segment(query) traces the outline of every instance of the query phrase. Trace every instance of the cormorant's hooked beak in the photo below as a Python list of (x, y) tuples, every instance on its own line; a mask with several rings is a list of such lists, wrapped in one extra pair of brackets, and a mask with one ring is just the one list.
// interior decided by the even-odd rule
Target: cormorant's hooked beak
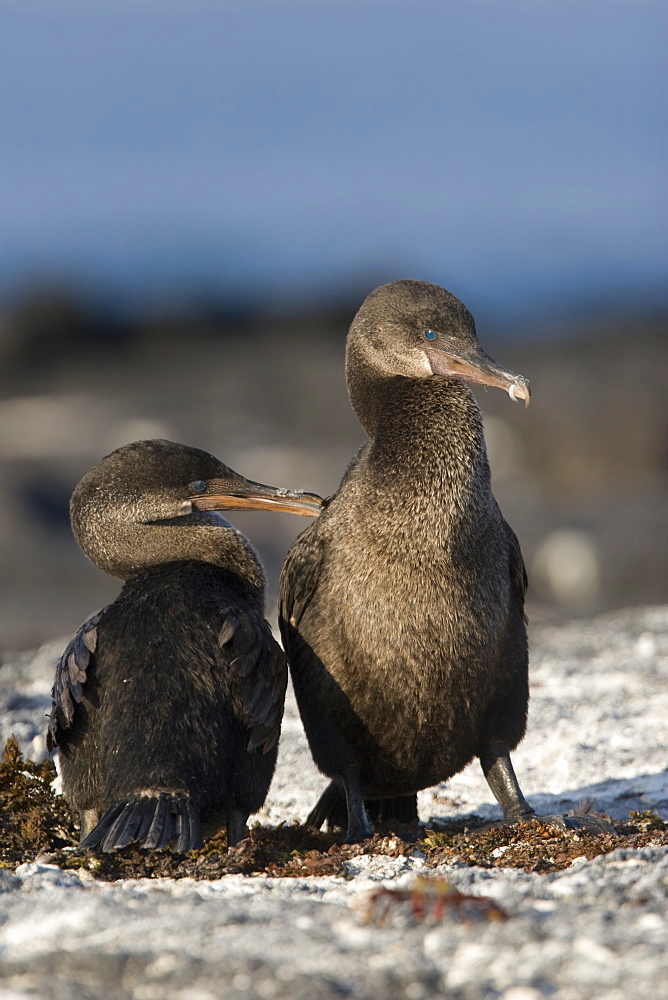
[(529, 405), (531, 396), (529, 382), (524, 376), (507, 369), (498, 364), (480, 348), (468, 353), (461, 353), (434, 347), (426, 350), (428, 359), (434, 374), (459, 377), (465, 381), (490, 386), (495, 386), (507, 391), (512, 401), (524, 400), (525, 406)]
[(205, 490), (201, 493), (188, 497), (194, 509), (198, 511), (260, 509), (292, 513), (297, 515), (314, 517), (319, 514), (324, 500), (315, 494), (272, 487), (239, 478), (241, 480), (233, 484), (223, 479), (212, 479), (207, 482)]

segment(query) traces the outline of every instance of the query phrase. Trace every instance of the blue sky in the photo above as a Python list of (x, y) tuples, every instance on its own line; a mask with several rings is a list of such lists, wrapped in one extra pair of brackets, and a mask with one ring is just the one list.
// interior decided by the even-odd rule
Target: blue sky
[(189, 290), (254, 293), (268, 298), (412, 276), (440, 282), (461, 296), (508, 312), (519, 299), (536, 304), (563, 296), (658, 296), (667, 256), (665, 188), (666, 147), (665, 8), (642, 0), (534, 0), (380, 0), (260, 2), (86, 0), (58, 3), (5, 0), (0, 7), (0, 292), (39, 276), (68, 277), (121, 297)]

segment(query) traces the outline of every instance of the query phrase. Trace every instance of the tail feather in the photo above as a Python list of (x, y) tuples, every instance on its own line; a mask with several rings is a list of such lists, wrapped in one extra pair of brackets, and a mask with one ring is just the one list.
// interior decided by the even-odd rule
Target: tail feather
[(187, 822), (187, 818), (182, 811), (173, 817), (173, 836), (175, 843), (174, 849), (176, 853), (180, 853), (178, 846), (183, 837), (184, 827)]
[(118, 803), (109, 808), (102, 816), (96, 825), (86, 838), (80, 842), (79, 847), (85, 850), (90, 849), (98, 845), (105, 837), (117, 818), (124, 809), (124, 803)]
[(164, 798), (160, 798), (156, 800), (153, 814), (153, 818), (146, 838), (143, 845), (146, 849), (159, 850), (171, 840), (172, 828), (172, 820), (168, 804)]
[[(306, 820), (306, 824), (320, 829), (326, 821), (330, 830), (336, 827), (346, 828), (348, 821), (347, 806), (344, 792), (333, 780), (324, 790)], [(383, 799), (365, 799), (364, 804), (370, 820), (374, 823), (388, 823), (394, 821), (407, 824), (418, 820), (417, 795), (413, 793), (402, 796), (396, 796)]]
[(185, 809), (181, 816), (181, 830), (176, 845), (176, 851), (179, 853), (187, 853), (187, 851), (193, 849), (186, 846), (190, 843), (196, 843), (201, 844), (202, 840), (199, 810), (192, 802), (186, 800), (185, 805)]
[(143, 810), (142, 801), (138, 800), (129, 804), (123, 808), (110, 828), (102, 843), (102, 849), (106, 851), (123, 848), (135, 840), (142, 816)]
[(148, 808), (144, 808), (142, 812), (142, 816), (139, 828), (138, 827), (136, 838), (138, 842), (144, 845), (153, 820), (153, 811)]
[(134, 842), (146, 850), (160, 850), (167, 847), (174, 841), (173, 850), (178, 853), (185, 853), (202, 847), (199, 809), (188, 797), (175, 795), (140, 795), (131, 801), (112, 805), (103, 815), (96, 826), (79, 845), (81, 849), (86, 850), (99, 846), (103, 851), (108, 852), (123, 848)]

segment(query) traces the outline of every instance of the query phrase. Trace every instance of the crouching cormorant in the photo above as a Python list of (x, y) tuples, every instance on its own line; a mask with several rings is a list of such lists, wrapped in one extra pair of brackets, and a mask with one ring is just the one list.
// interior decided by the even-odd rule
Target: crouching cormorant
[(226, 826), (229, 845), (243, 837), (247, 818), (263, 805), (275, 767), (287, 678), (286, 661), (264, 618), (264, 573), (248, 540), (213, 509), (265, 508), (314, 515), (320, 510), (320, 497), (272, 488), (248, 481), (205, 452), (159, 439), (126, 444), (105, 458), (78, 483), (71, 500), (71, 527), (81, 548), (95, 565), (125, 582), (118, 599), (84, 623), (66, 649), (56, 669), (47, 746), (60, 748), (63, 792), (81, 816), (81, 848), (99, 845), (107, 852), (136, 841), (144, 848), (161, 849), (174, 842), (175, 851), (186, 852), (201, 847), (201, 819)]
[(417, 818), (416, 791), (452, 777), (476, 756), (507, 820), (533, 815), (514, 775), (509, 753), (524, 736), (528, 703), (527, 644), (524, 611), (526, 577), (518, 540), (505, 521), (492, 494), (480, 412), (466, 382), (500, 387), (528, 406), (530, 395), (527, 379), (498, 365), (481, 349), (472, 316), (460, 301), (441, 287), (405, 279), (378, 288), (365, 299), (349, 330), (346, 353), (346, 378), (352, 406), (370, 440), (353, 459), (338, 490), (317, 521), (298, 537), (285, 559), (280, 586), (280, 626), (300, 713), (316, 765), (333, 779), (308, 819), (317, 826), (347, 814), (347, 840), (354, 842), (374, 833), (364, 801), (372, 814)]

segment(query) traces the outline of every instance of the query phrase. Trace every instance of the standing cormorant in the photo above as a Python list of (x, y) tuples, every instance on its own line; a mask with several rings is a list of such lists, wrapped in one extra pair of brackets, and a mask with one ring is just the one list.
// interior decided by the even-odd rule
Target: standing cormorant
[(480, 348), (472, 316), (460, 301), (440, 286), (404, 279), (378, 288), (365, 299), (351, 326), (346, 348), (346, 379), (353, 409), (370, 439), (350, 464), (340, 487), (317, 521), (298, 537), (285, 559), (280, 586), (280, 625), (301, 716), (316, 765), (333, 779), (307, 820), (317, 825), (347, 813), (347, 841), (356, 842), (374, 833), (364, 801), (372, 814), (417, 818), (416, 791), (452, 777), (476, 756), (507, 820), (534, 815), (519, 788), (508, 754), (524, 736), (528, 701), (528, 659), (524, 609), (526, 577), (518, 540), (503, 518), (492, 493), (480, 412), (466, 382), (502, 387), (514, 399), (530, 400), (528, 380), (498, 365)]
[(264, 618), (264, 573), (248, 540), (213, 509), (265, 508), (314, 515), (320, 510), (320, 497), (281, 490), (248, 481), (205, 452), (159, 439), (124, 445), (97, 464), (78, 484), (71, 499), (72, 532), (93, 564), (125, 582), (118, 599), (84, 623), (66, 649), (56, 669), (47, 745), (60, 748), (64, 796), (81, 815), (81, 848), (101, 845), (107, 852), (136, 841), (144, 848), (161, 849), (173, 842), (178, 853), (201, 847), (200, 819), (227, 826), (228, 845), (243, 837), (247, 818), (263, 805), (275, 767), (287, 677), (285, 658)]

